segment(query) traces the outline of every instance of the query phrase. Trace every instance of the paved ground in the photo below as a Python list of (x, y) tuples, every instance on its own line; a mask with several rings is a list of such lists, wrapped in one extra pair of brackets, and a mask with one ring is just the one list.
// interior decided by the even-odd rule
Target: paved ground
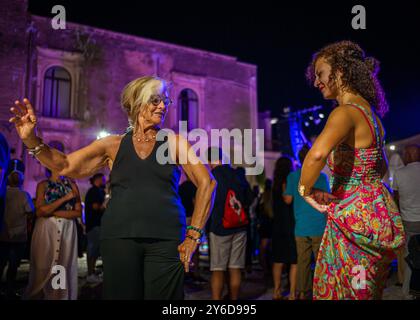
[[(408, 300), (408, 298), (404, 296), (401, 287), (396, 285), (397, 281), (397, 277), (395, 273), (393, 273), (388, 281), (388, 283), (387, 287), (384, 291), (383, 296), (383, 300)], [(261, 295), (256, 299), (258, 300), (270, 300), (272, 297), (273, 288), (272, 286), (268, 286), (267, 290)]]
[[(261, 268), (255, 264), (251, 273), (243, 273), (244, 279), (241, 289), (240, 300), (271, 300), (272, 296), (272, 281), (269, 279), (265, 281)], [(79, 259), (79, 299), (85, 300), (100, 299), (102, 286), (99, 284), (91, 285), (86, 283), (87, 266), (85, 257)], [(202, 284), (195, 284), (190, 281), (186, 281), (185, 290), (186, 300), (202, 300), (211, 298), (209, 282)], [(388, 281), (388, 286), (384, 293), (384, 300), (403, 300), (404, 298), (401, 291), (401, 287), (396, 286), (396, 274), (394, 271)], [(29, 267), (28, 261), (24, 261), (19, 269), (18, 276), (18, 284), (19, 288), (18, 293), (22, 293), (27, 282)], [(205, 260), (200, 263), (203, 268), (200, 275), (206, 280), (210, 280), (210, 273), (208, 270), (208, 264)], [(283, 281), (284, 284), (288, 281)]]

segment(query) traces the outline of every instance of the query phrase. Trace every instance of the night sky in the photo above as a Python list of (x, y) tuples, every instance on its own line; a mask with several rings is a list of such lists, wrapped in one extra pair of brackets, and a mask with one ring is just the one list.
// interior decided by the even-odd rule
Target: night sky
[[(256, 64), (258, 68), (258, 96), (260, 111), (271, 109), (273, 116), (279, 117), (284, 107), (289, 106), (295, 109), (310, 107), (314, 105), (325, 105), (327, 114), (331, 103), (323, 100), (320, 94), (305, 81), (304, 72), (313, 52), (329, 43), (344, 39), (356, 41), (371, 55), (381, 61), (380, 78), (386, 92), (391, 111), (384, 120), (389, 142), (420, 133), (420, 10), (413, 1), (383, 1), (379, 2), (361, 1), (314, 1), (309, 4), (303, 1), (272, 1), (233, 2), (229, 1), (121, 1), (39, 1), (29, 0), (29, 9), (31, 13), (44, 16), (54, 16), (50, 13), (53, 5), (60, 4), (65, 6), (68, 21), (80, 23), (144, 37), (235, 56), (241, 61)], [(363, 4), (367, 12), (367, 30), (353, 30), (351, 26), (352, 15), (351, 10), (355, 4)]]

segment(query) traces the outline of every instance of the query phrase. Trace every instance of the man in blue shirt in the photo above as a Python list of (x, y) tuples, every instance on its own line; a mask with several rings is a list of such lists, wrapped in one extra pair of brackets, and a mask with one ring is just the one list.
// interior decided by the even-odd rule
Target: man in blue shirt
[[(301, 173), (301, 168), (287, 175), (286, 189), (283, 195), (284, 201), (288, 204), (293, 204), (295, 219), (295, 233), (298, 259), (297, 284), (297, 289), (300, 299), (305, 299), (312, 290), (312, 273), (310, 268), (311, 260), (311, 254), (313, 253), (316, 260), (322, 238), (326, 224), (326, 217), (323, 213), (319, 212), (309, 205), (298, 193), (298, 185)], [(328, 177), (322, 173), (313, 187), (329, 192)], [(306, 145), (299, 151), (299, 159), (302, 164), (309, 149)]]

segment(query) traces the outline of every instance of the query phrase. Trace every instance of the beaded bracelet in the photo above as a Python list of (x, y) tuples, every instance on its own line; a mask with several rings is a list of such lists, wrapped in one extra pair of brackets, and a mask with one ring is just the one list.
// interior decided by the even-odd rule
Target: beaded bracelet
[(192, 230), (197, 232), (200, 234), (200, 238), (203, 234), (203, 230), (193, 226), (187, 226), (187, 231), (190, 230)]

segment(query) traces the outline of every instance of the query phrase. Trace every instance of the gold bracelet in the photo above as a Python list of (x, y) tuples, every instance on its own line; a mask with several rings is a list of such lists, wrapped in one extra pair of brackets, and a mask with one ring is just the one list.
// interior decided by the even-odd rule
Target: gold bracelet
[[(298, 193), (301, 194), (299, 195), (303, 197), (311, 194), (310, 193), (310, 192), (306, 194), (306, 187), (299, 182), (298, 187)], [(310, 190), (311, 192), (311, 189)]]

